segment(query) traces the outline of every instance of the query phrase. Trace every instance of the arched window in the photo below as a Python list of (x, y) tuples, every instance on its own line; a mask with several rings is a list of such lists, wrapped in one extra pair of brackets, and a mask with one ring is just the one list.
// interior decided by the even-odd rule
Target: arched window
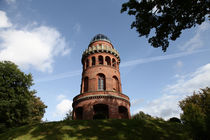
[(88, 77), (85, 77), (84, 80), (84, 92), (87, 92), (88, 90)]
[(112, 62), (112, 66), (115, 67), (116, 67), (116, 61), (113, 57)]
[(115, 76), (113, 76), (113, 90), (116, 91), (120, 91), (119, 86), (119, 81), (117, 77)]
[(94, 112), (93, 120), (94, 118), (94, 120), (97, 119), (108, 119), (109, 117), (109, 109), (108, 105), (104, 104), (97, 104), (93, 106)]
[(121, 119), (128, 119), (128, 109), (127, 108), (123, 106), (119, 106), (118, 109), (119, 114)]
[(103, 64), (103, 56), (100, 56), (98, 57), (99, 63), (100, 64), (104, 65)]
[(95, 64), (95, 57), (92, 57), (92, 66), (96, 65)]
[(79, 107), (75, 109), (75, 112), (76, 120), (82, 120), (83, 118), (83, 107)]
[(89, 59), (86, 59), (86, 68), (90, 67), (89, 66)]
[(102, 74), (98, 74), (98, 90), (105, 90), (106, 85), (105, 84), (105, 76)]
[(111, 60), (109, 56), (106, 56), (105, 58), (106, 64), (111, 66)]

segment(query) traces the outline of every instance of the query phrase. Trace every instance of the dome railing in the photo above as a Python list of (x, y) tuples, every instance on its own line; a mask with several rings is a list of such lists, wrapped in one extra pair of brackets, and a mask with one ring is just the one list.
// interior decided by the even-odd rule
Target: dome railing
[(120, 56), (118, 51), (114, 49), (109, 46), (102, 44), (101, 45), (91, 46), (83, 52), (82, 59), (83, 59), (87, 56), (91, 54), (101, 52), (105, 52), (113, 54), (115, 57), (116, 55), (116, 57), (119, 61), (120, 63)]

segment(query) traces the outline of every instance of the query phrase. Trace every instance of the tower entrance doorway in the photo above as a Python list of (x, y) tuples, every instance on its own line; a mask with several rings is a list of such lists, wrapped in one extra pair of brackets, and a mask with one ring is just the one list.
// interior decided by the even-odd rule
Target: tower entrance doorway
[(128, 112), (127, 108), (123, 106), (119, 106), (118, 111), (119, 109), (120, 118), (123, 119), (128, 119)]
[(94, 120), (97, 119), (108, 119), (109, 117), (109, 110), (108, 105), (104, 104), (97, 104), (93, 106), (94, 112), (93, 120), (94, 118)]
[(83, 118), (83, 108), (82, 107), (78, 107), (77, 109), (76, 107), (75, 113), (76, 117), (78, 120), (82, 120)]

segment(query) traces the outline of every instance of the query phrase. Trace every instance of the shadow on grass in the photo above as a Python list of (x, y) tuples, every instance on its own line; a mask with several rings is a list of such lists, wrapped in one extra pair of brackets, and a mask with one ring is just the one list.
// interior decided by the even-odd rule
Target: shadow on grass
[(47, 140), (59, 140), (66, 139), (84, 140), (82, 139), (89, 140), (93, 139), (100, 140), (109, 140), (113, 139), (128, 140), (170, 140), (184, 140), (188, 139), (186, 133), (184, 133), (183, 129), (181, 124), (161, 121), (135, 120), (73, 120), (75, 121), (70, 121), (52, 122), (39, 124), (35, 125), (20, 127), (16, 129), (11, 130), (4, 134), (0, 135), (0, 139), (10, 140), (14, 139), (21, 140), (28, 139), (33, 140), (40, 140), (38, 139)]

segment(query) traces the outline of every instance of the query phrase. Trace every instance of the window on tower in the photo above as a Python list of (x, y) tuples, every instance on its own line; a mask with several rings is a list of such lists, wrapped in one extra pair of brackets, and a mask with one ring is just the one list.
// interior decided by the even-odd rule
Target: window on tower
[(109, 56), (106, 56), (105, 59), (107, 65), (111, 65), (111, 60)]
[(105, 76), (102, 74), (98, 74), (98, 90), (105, 90)]
[(85, 77), (84, 80), (84, 92), (87, 92), (88, 90), (88, 77)]
[(92, 66), (96, 65), (95, 64), (95, 57), (92, 57)]
[(99, 63), (100, 64), (104, 65), (103, 64), (103, 56), (100, 56), (98, 57)]
[(112, 62), (112, 66), (115, 67), (116, 67), (116, 61), (113, 57)]
[(119, 81), (117, 77), (115, 76), (113, 76), (113, 90), (119, 92), (120, 90), (119, 85)]
[(90, 67), (89, 66), (89, 59), (86, 59), (86, 68)]

